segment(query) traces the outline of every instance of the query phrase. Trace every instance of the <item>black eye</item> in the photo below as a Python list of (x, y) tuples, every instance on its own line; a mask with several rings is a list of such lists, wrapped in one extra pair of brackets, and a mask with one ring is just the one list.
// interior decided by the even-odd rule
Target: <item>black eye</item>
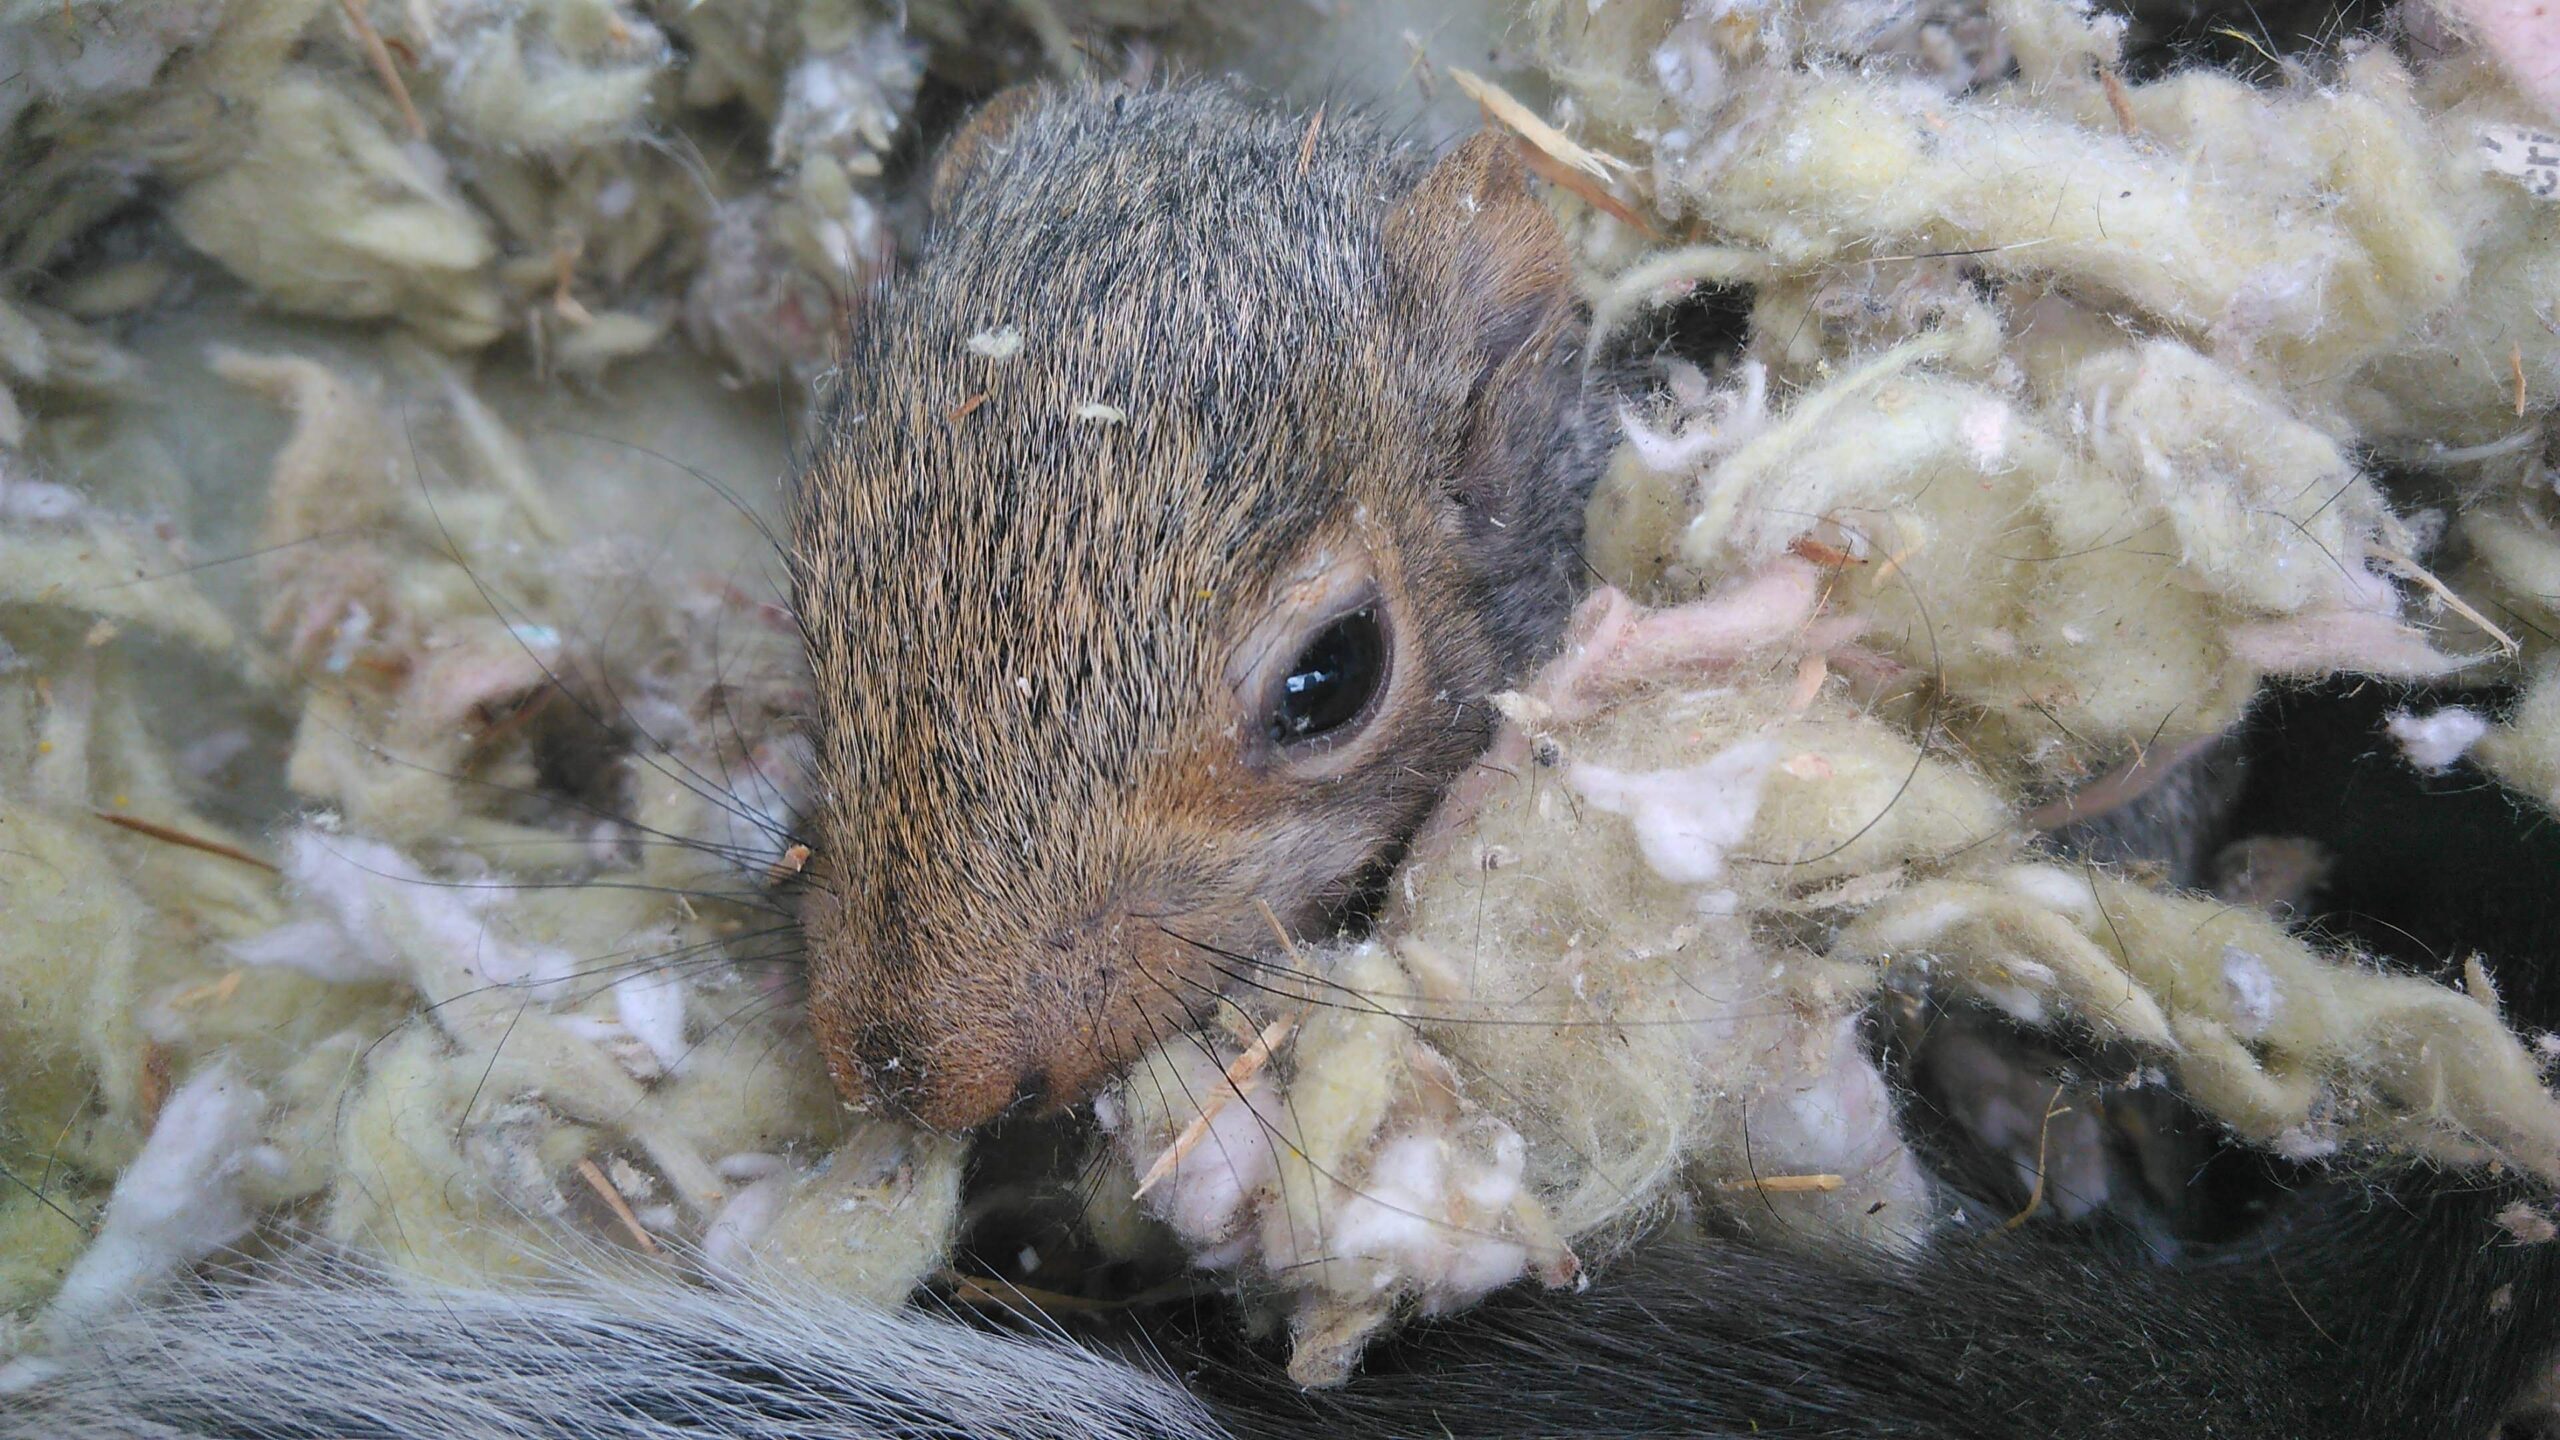
[(1283, 677), (1269, 718), (1272, 739), (1284, 745), (1312, 740), (1340, 730), (1361, 718), (1382, 686), (1388, 657), (1385, 633), (1376, 605), (1369, 605), (1333, 620), (1311, 639)]

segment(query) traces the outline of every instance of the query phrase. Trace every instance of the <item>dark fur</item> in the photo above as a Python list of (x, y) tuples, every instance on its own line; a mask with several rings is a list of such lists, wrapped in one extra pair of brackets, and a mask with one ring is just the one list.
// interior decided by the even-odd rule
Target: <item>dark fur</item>
[[(2443, 1435), (2485, 1440), (2499, 1408), (2446, 1405), (2448, 1384), (2400, 1385), (2405, 1367), (2353, 1364), (2355, 1342), (2385, 1339), (2404, 1355), (2429, 1337), (2360, 1334), (2349, 1312), (2373, 1304), (2331, 1305), (2325, 1265), (2304, 1255), (2291, 1268), (2309, 1311), (2292, 1310), (2266, 1264), (2174, 1268), (2093, 1253), (2084, 1241), (1993, 1236), (1950, 1242), (1918, 1266), (1856, 1270), (1736, 1242), (1659, 1248), (1631, 1257), (1583, 1296), (1513, 1292), (1463, 1320), (1417, 1332), (1371, 1358), (1368, 1373), (1340, 1392), (1300, 1393), (1266, 1363), (1200, 1369), (1193, 1381), (1217, 1399), (1236, 1434), (1488, 1435), (1901, 1436), (1939, 1440), (2260, 1437), (2264, 1440)], [(2436, 1256), (2392, 1256), (2377, 1280), (2415, 1281)], [(2322, 1340), (2313, 1315), (2345, 1341)]]
[(2093, 1245), (2088, 1236), (1992, 1235), (1950, 1238), (1917, 1264), (1865, 1269), (1762, 1248), (1747, 1238), (1654, 1247), (1625, 1258), (1585, 1295), (1508, 1291), (1478, 1312), (1410, 1334), (1370, 1357), (1367, 1372), (1338, 1392), (1298, 1392), (1270, 1359), (1228, 1357), (1191, 1372), (1238, 1436), (1592, 1434), (2041, 1440), (2045, 1437), (2488, 1440), (2547, 1371), (2560, 1335), (2560, 1288), (2550, 1247), (2516, 1247), (2489, 1224), (2502, 1194), (2413, 1176), (2375, 1193), (2354, 1182), (2322, 1182), (2287, 1199), (2284, 1214), (2249, 1244), (2196, 1250), (2174, 1265)]

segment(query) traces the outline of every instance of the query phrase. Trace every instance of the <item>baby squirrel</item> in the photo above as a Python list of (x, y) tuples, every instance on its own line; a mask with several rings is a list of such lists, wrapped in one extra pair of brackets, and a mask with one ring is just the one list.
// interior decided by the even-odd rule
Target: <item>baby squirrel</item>
[(1293, 935), (1328, 935), (1489, 736), (1487, 702), (1553, 645), (1579, 588), (1581, 518), (1608, 447), (1583, 377), (1586, 322), (1563, 237), (1501, 136), (1479, 135), (1428, 167), (1356, 118), (1276, 116), (1213, 84), (1143, 90), (1028, 87), (998, 97), (952, 141), (932, 182), (933, 238), (850, 341), (797, 492), (788, 555), (819, 696), (811, 894), (805, 904), (810, 1012), (837, 1086), (943, 1128), (969, 1127), (1021, 1101), (1070, 1104), (1189, 1017), (1275, 945), (1265, 905)]

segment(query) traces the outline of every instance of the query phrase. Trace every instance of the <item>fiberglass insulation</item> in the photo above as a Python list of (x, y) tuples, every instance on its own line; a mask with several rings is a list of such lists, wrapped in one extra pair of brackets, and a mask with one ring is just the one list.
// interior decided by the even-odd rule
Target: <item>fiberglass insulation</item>
[[(1390, 7), (1270, 46), (1187, 3), (140, 0), (12, 0), (0, 27), (0, 395), (0, 1167), (0, 1348), (41, 1341), (234, 1246), (319, 1239), (422, 1278), (494, 1284), (608, 1262), (684, 1284), (776, 1264), (803, 1281), (892, 1303), (938, 1269), (961, 1216), (964, 1145), (839, 1103), (792, 1005), (788, 915), (805, 682), (756, 527), (807, 377), (896, 253), (926, 106), (1046, 68), (1141, 74), (1167, 56), (1338, 75), (1352, 53), (1390, 105), (1474, 96), (1538, 158), (1590, 266), (1604, 342), (1707, 286), (1751, 297), (1741, 350), (1625, 406), (1628, 441), (1591, 512), (1596, 591), (1561, 658), (1510, 697), (1496, 751), (1417, 841), (1376, 936), (1285, 960), (1285, 977), (1141, 1062), (1096, 1106), (1110, 1143), (1086, 1219), (1107, 1249), (1177, 1252), (1290, 1317), (1301, 1379), (1338, 1378), (1379, 1325), (1529, 1276), (1556, 1285), (1682, 1203), (1824, 1244), (1924, 1245), (1947, 1218), (1859, 1028), (1888, 994), (1959, 998), (2124, 1044), (2240, 1139), (2305, 1157), (2361, 1146), (2560, 1179), (2560, 1113), (2481, 982), (2459, 992), (2319, 951), (2260, 912), (2052, 859), (2034, 834), (2219, 734), (2270, 675), (2469, 675), (2526, 687), (2510, 716), (2407, 716), (2413, 761), (2475, 759), (2545, 805), (2560, 801), (2560, 541), (2542, 423), (2560, 389), (2560, 150), (2495, 18), (2428, 14), (2425, 64), (2371, 40), (2235, 72), (2126, 77), (2122, 22), (2051, 0), (1917, 4), (1584, 0)], [(1535, 62), (1509, 93), (1431, 58), (1480, 56), (1435, 23)]]

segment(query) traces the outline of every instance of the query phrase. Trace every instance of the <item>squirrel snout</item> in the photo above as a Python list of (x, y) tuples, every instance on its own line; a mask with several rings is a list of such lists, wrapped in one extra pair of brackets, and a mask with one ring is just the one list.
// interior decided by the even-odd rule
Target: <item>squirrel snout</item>
[(1083, 1101), (1153, 1040), (1188, 1025), (1189, 998), (1209, 994), (1192, 948), (1159, 923), (1116, 915), (1046, 934), (1004, 939), (914, 934), (890, 946), (836, 947), (814, 932), (810, 1012), (837, 1088), (855, 1103), (885, 1105), (939, 1131), (963, 1131), (1019, 1109), (1050, 1110)]

